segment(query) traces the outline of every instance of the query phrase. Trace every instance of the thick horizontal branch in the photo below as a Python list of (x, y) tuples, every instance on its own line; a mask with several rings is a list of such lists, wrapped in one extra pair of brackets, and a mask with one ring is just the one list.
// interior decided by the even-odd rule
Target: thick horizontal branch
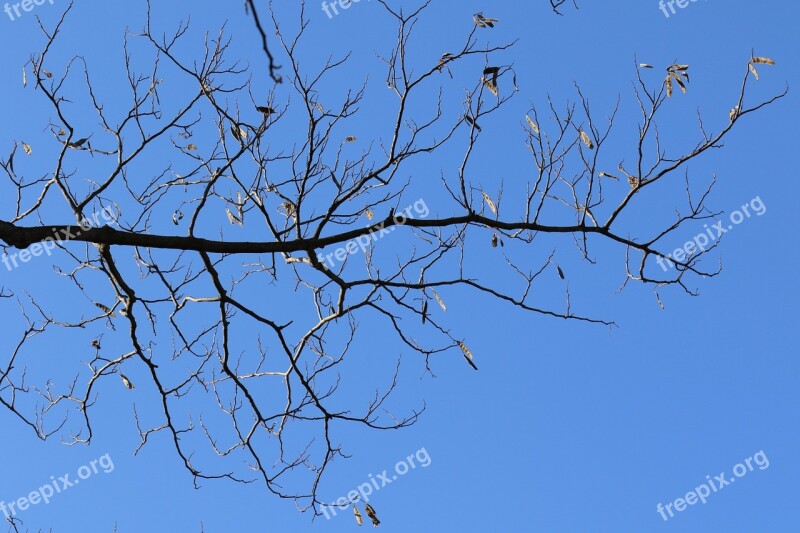
[(374, 225), (320, 238), (298, 239), (282, 242), (219, 241), (190, 236), (171, 236), (126, 232), (108, 226), (84, 229), (77, 225), (22, 227), (0, 220), (0, 238), (9, 245), (23, 250), (35, 243), (54, 240), (61, 242), (72, 241), (98, 244), (231, 254), (252, 253), (287, 253), (299, 251), (308, 251), (347, 241), (377, 232), (386, 231), (393, 226), (404, 226), (426, 228), (439, 228), (462, 225), (480, 225), (500, 230), (527, 230), (548, 233), (598, 233), (628, 244), (627, 240), (616, 237), (605, 228), (585, 225), (563, 226), (551, 226), (526, 222), (504, 222), (474, 214), (440, 219), (410, 219), (399, 221), (391, 216)]

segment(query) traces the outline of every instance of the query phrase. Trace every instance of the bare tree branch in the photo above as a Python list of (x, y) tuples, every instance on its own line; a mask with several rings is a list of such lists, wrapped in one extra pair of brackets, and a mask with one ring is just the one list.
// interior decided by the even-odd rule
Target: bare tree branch
[[(46, 252), (70, 308), (53, 315), (53, 297), (36, 290), (0, 289), (0, 305), (20, 309), (17, 335), (6, 335), (0, 349), (0, 403), (42, 440), (58, 434), (67, 445), (92, 441), (96, 409), (105, 409), (109, 381), (138, 399), (132, 417), (140, 438), (136, 453), (155, 439), (166, 438), (192, 480), (217, 479), (261, 483), (271, 492), (317, 514), (324, 503), (322, 483), (336, 459), (346, 458), (346, 441), (359, 430), (388, 431), (412, 426), (426, 409), (424, 400), (411, 407), (395, 397), (408, 371), (432, 374), (465, 362), (477, 371), (483, 362), (469, 347), (468, 329), (450, 330), (445, 316), (450, 295), (462, 293), (505, 303), (512, 310), (612, 327), (613, 320), (574, 310), (583, 304), (570, 293), (569, 275), (557, 262), (571, 243), (585, 261), (594, 262), (592, 246), (601, 243), (618, 247), (626, 280), (660, 288), (673, 285), (694, 295), (690, 279), (717, 275), (701, 263), (715, 245), (674, 263), (676, 269), (661, 272), (652, 263), (669, 258), (668, 238), (718, 215), (706, 205), (713, 184), (690, 179), (689, 163), (714, 150), (745, 117), (785, 97), (787, 90), (754, 102), (748, 94), (751, 57), (739, 88), (728, 93), (733, 110), (715, 110), (707, 125), (699, 115), (691, 149), (678, 150), (658, 130), (658, 120), (669, 106), (673, 85), (686, 89), (688, 66), (668, 65), (665, 79), (650, 79), (637, 67), (632, 100), (621, 96), (603, 120), (576, 83), (574, 101), (561, 105), (550, 99), (514, 120), (531, 155), (511, 181), (485, 175), (486, 163), (500, 150), (492, 134), (510, 121), (502, 110), (520, 90), (511, 60), (514, 42), (483, 44), (497, 20), (477, 13), (450, 50), (433, 51), (410, 46), (428, 3), (408, 14), (380, 1), (395, 35), (376, 57), (386, 81), (376, 85), (347, 70), (349, 54), (324, 58), (315, 68), (301, 52), (309, 27), (302, 4), (296, 29), (283, 28), (273, 10), (259, 20), (253, 0), (247, 0), (275, 82), (282, 80), (265, 36), (274, 30), (273, 52), (282, 58), (286, 82), (265, 95), (257, 90), (250, 69), (228, 59), (230, 40), (224, 28), (215, 35), (197, 36), (187, 21), (167, 35), (156, 30), (149, 9), (142, 31), (124, 35), (125, 77), (111, 107), (97, 90), (91, 65), (79, 54), (64, 62), (51, 57), (71, 8), (51, 31), (41, 27), (46, 44), (26, 64), (39, 98), (53, 112), (46, 143), (14, 142), (8, 157), (0, 160), (4, 194), (15, 206), (0, 214), (3, 263), (11, 271)], [(66, 333), (82, 339), (83, 355), (69, 361), (74, 371), (32, 385), (28, 372), (38, 338)], [(613, 135), (628, 135), (616, 122), (619, 108), (631, 100), (641, 113), (640, 123), (627, 156), (609, 149)], [(659, 205), (671, 214), (643, 227), (629, 216), (661, 182)], [(562, 285), (564, 298), (551, 299), (536, 288), (554, 282)], [(364, 127), (362, 108), (379, 94), (382, 103)], [(331, 82), (344, 74), (355, 81), (343, 90)], [(383, 352), (363, 343), (379, 333)], [(677, 208), (664, 189), (686, 197)], [(493, 265), (491, 277), (478, 268), (481, 260)], [(87, 116), (96, 117), (96, 129), (87, 132)]]

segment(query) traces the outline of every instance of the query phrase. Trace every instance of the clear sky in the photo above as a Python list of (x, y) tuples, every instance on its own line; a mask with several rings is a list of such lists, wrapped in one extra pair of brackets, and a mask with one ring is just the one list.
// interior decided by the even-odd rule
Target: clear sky
[[(559, 18), (543, 0), (491, 2), (435, 0), (419, 24), (417, 55), (433, 61), (460, 42), (477, 10), (501, 20), (495, 29), (478, 34), (493, 43), (520, 39), (502, 58), (516, 68), (520, 93), (484, 127), (492, 134), (486, 141), (504, 161), (486, 166), (509, 183), (524, 182), (525, 148), (519, 123), (531, 103), (544, 108), (548, 93), (559, 106), (575, 98), (573, 80), (579, 83), (598, 117), (607, 116), (620, 96), (621, 109), (608, 165), (633, 156), (637, 114), (631, 88), (635, 57), (659, 68), (674, 62), (690, 64), (689, 93), (672, 97), (678, 118), (664, 126), (664, 145), (683, 149), (697, 138), (696, 110), (715, 132), (725, 125), (751, 51), (775, 59), (776, 66), (760, 68), (761, 80), (751, 85), (751, 102), (790, 88), (788, 97), (741, 122), (721, 149), (708, 152), (691, 165), (691, 177), (704, 184), (716, 173), (718, 183), (709, 201), (725, 217), (757, 197), (766, 210), (730, 230), (707, 264), (722, 260), (723, 274), (713, 279), (690, 279), (696, 298), (669, 287), (660, 292), (665, 308), (661, 310), (650, 288), (634, 285), (617, 292), (624, 279), (624, 249), (603, 247), (598, 265), (582, 263), (568, 238), (558, 244), (558, 262), (566, 272), (574, 311), (616, 321), (618, 329), (522, 313), (501, 303), (454, 291), (443, 294), (449, 306), (444, 323), (465, 335), (481, 369), (474, 373), (459, 356), (435, 360), (436, 378), (420, 378), (417, 366), (405, 374), (401, 403), (408, 408), (428, 405), (423, 418), (411, 428), (385, 433), (351, 431), (342, 435), (350, 460), (336, 464), (321, 495), (334, 500), (414, 454), (419, 465), (370, 496), (385, 531), (622, 532), (795, 531), (800, 518), (797, 480), (800, 475), (800, 363), (797, 349), (798, 253), (794, 207), (799, 193), (797, 172), (787, 158), (796, 148), (800, 69), (797, 3), (784, 0), (700, 0), (665, 17), (656, 0), (582, 3)], [(291, 502), (272, 497), (261, 485), (206, 481), (198, 491), (163, 436), (133, 457), (138, 442), (131, 407), (146, 403), (146, 386), (129, 391), (109, 384), (99, 392), (93, 445), (66, 447), (55, 437), (43, 444), (7, 410), (0, 410), (0, 501), (10, 502), (63, 475), (106, 455), (98, 473), (20, 514), (25, 529), (61, 532), (121, 531), (208, 531), (351, 531), (357, 527), (349, 510), (328, 520), (298, 513)], [(0, 12), (0, 151), (4, 158), (15, 140), (26, 140), (36, 149), (54, 141), (45, 131), (53, 112), (40, 94), (21, 85), (22, 65), (43, 43), (35, 16), (51, 27), (66, 6), (65, 0), (46, 1), (15, 20)], [(306, 52), (310, 65), (353, 50), (352, 61), (340, 72), (358, 82), (370, 75), (368, 88), (386, 89), (376, 53), (393, 45), (395, 27), (374, 1), (363, 0), (330, 19), (316, 1), (306, 6), (310, 22)], [(81, 0), (69, 18), (53, 66), (62, 68), (71, 55), (84, 56), (112, 108), (115, 83), (122, 87), (122, 33), (141, 29), (146, 3)], [(160, 2), (152, 8), (160, 30), (168, 31), (190, 15), (196, 54), (202, 53), (201, 34), (227, 24), (233, 51), (258, 72), (264, 60), (241, 2), (200, 2)], [(43, 339), (29, 363), (41, 374), (68, 375), (91, 356), (81, 336)], [(0, 265), (0, 286), (47, 297), (58, 307), (73, 305), (57, 293), (64, 286), (45, 260), (9, 273)], [(749, 458), (752, 470), (680, 512), (678, 499), (722, 473), (731, 480)], [(5, 367), (21, 322), (11, 305), (2, 306), (0, 366)], [(365, 328), (365, 348), (393, 359), (401, 352), (379, 328)], [(455, 151), (427, 160), (432, 181), (459, 163)], [(672, 189), (640, 212), (681, 205), (680, 190)], [(369, 138), (375, 100), (368, 100), (357, 125), (359, 137)], [(562, 282), (551, 274), (540, 290), (561, 295)], [(8, 186), (3, 183), (0, 219), (9, 219)], [(656, 506), (671, 504), (674, 516), (664, 521)], [(689, 229), (675, 240), (678, 247), (698, 233)], [(424, 187), (408, 193), (410, 203), (424, 194)], [(131, 378), (144, 381), (145, 370), (133, 368)], [(261, 87), (271, 87), (262, 71), (255, 74)], [(446, 213), (433, 196), (427, 201), (436, 212)], [(86, 116), (84, 125), (97, 128), (96, 116)], [(287, 24), (297, 14), (286, 9)]]

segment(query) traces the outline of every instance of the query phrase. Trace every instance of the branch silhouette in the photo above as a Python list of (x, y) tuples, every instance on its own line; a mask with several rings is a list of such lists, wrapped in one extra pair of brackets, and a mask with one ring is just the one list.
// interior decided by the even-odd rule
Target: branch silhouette
[[(700, 263), (716, 245), (676, 262), (676, 269), (663, 273), (652, 264), (669, 256), (668, 237), (717, 215), (705, 204), (713, 184), (689, 178), (689, 163), (715, 148), (748, 116), (785, 97), (787, 90), (750, 103), (749, 92), (756, 57), (748, 59), (741, 84), (728, 93), (735, 112), (713, 110), (710, 130), (699, 116), (693, 148), (677, 152), (657, 125), (673, 98), (672, 83), (686, 91), (689, 66), (668, 65), (666, 79), (654, 78), (636, 62), (633, 98), (640, 114), (634, 145), (623, 155), (611, 145), (619, 104), (600, 122), (578, 84), (573, 101), (562, 106), (549, 99), (520, 118), (503, 114), (505, 105), (521, 91), (512, 61), (514, 39), (499, 45), (482, 43), (503, 34), (502, 22), (483, 14), (465, 17), (463, 35), (447, 52), (410, 46), (428, 3), (407, 14), (382, 2), (383, 20), (395, 32), (376, 59), (386, 79), (375, 85), (347, 70), (349, 53), (314, 62), (302, 52), (310, 25), (301, 4), (298, 27), (287, 29), (273, 10), (259, 19), (253, 0), (246, 1), (269, 64), (268, 76), (229, 60), (229, 34), (197, 36), (186, 22), (166, 36), (157, 31), (149, 8), (143, 30), (124, 35), (126, 77), (112, 107), (95, 87), (96, 75), (80, 54), (65, 62), (52, 57), (71, 7), (51, 31), (41, 27), (45, 43), (25, 67), (37, 98), (52, 111), (46, 139), (16, 143), (1, 164), (4, 194), (15, 206), (0, 212), (0, 235), (7, 269), (26, 267), (33, 256), (53, 267), (59, 294), (11, 285), (0, 290), (0, 305), (19, 312), (18, 333), (0, 343), (0, 403), (43, 439), (58, 435), (69, 445), (93, 440), (95, 413), (119, 393), (138, 398), (132, 417), (140, 438), (136, 452), (163, 435), (192, 478), (260, 482), (272, 493), (316, 514), (324, 504), (321, 485), (334, 460), (346, 458), (346, 441), (366, 430), (389, 431), (414, 425), (426, 408), (396, 398), (409, 365), (426, 375), (468, 363), (468, 371), (481, 367), (481, 354), (469, 350), (468, 330), (447, 326), (448, 295), (461, 293), (499, 301), (520, 312), (607, 326), (614, 320), (574, 311), (568, 273), (557, 264), (558, 244), (574, 244), (581, 258), (593, 263), (595, 242), (616, 246), (625, 258), (624, 281), (694, 292), (686, 278), (715, 276)], [(84, 342), (84, 355), (68, 359), (72, 374), (57, 373), (34, 385), (37, 338), (47, 335)], [(493, 143), (493, 130), (515, 126), (530, 155), (511, 181), (487, 176), (487, 163), (512, 153)], [(659, 202), (669, 214), (644, 227), (629, 215), (660, 182)], [(565, 296), (554, 301), (533, 288), (559, 282)], [(111, 224), (86, 224), (100, 210), (116, 213)], [(490, 276), (476, 266), (477, 257), (493, 264)], [(369, 103), (371, 116), (364, 124), (362, 107)]]

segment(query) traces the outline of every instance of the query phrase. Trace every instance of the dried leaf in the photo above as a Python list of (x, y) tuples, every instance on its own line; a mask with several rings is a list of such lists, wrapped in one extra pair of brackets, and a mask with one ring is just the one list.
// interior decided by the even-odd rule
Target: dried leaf
[(478, 27), (485, 28), (487, 27), (492, 28), (494, 27), (494, 23), (499, 22), (499, 20), (494, 18), (484, 17), (481, 11), (473, 16), (473, 21)]
[[(499, 67), (494, 66), (485, 68), (483, 73), (484, 77), (482, 80), (485, 86), (496, 96), (499, 96), (498, 84)], [(491, 75), (491, 79), (487, 77)]]
[(474, 126), (475, 129), (480, 132), (481, 130), (480, 126), (470, 117), (469, 116), (465, 116), (465, 120), (471, 125)]
[(230, 223), (233, 224), (238, 224), (243, 227), (243, 221), (231, 212), (229, 208), (226, 207), (226, 213)]
[(491, 80), (487, 78), (482, 78), (481, 80), (483, 84), (494, 96), (498, 96), (499, 95), (499, 91), (497, 87), (492, 80)]
[(652, 65), (645, 63), (640, 63), (639, 65), (639, 69), (640, 68), (652, 69), (653, 67)]
[(365, 216), (370, 220), (372, 220), (374, 216), (373, 212), (369, 209), (367, 208), (365, 211)]
[(759, 75), (753, 63), (749, 63), (748, 66), (750, 71), (754, 76), (757, 79), (755, 80), (759, 80)]
[(27, 85), (27, 81), (26, 68), (23, 68), (23, 72), (22, 77), (23, 88), (25, 88)]
[(290, 202), (285, 202), (281, 204), (285, 212), (283, 214), (286, 216), (294, 216), (295, 212), (296, 209), (294, 204)]
[(344, 142), (347, 143), (355, 142), (358, 139), (354, 136), (349, 136), (347, 137), (346, 137)]
[(661, 309), (664, 310), (665, 308), (664, 303), (663, 303), (657, 290), (654, 290), (654, 294), (656, 298), (658, 304)]
[(441, 58), (439, 62), (436, 67), (439, 72), (441, 72), (446, 63), (452, 60), (454, 57), (451, 53), (447, 52), (446, 52), (441, 56)]
[(580, 135), (581, 139), (586, 146), (590, 149), (593, 149), (594, 147), (593, 143), (588, 134), (582, 130), (580, 130)]
[(447, 312), (447, 308), (445, 304), (438, 294), (432, 288), (431, 291), (438, 304), (439, 304), (443, 311)]
[(497, 215), (497, 209), (494, 203), (491, 198), (486, 192), (482, 192), (482, 195), (485, 201), (489, 208), (493, 213), (493, 214)]
[(119, 374), (125, 387), (130, 390), (133, 390), (135, 387), (131, 381), (123, 374)]
[(191, 143), (189, 143), (186, 148), (189, 150), (197, 150), (197, 146), (195, 144)]
[(672, 82), (672, 78), (668, 75), (666, 78), (665, 83), (667, 91), (667, 96), (671, 98), (673, 90)]
[(771, 58), (765, 57), (753, 57), (752, 59), (752, 63), (760, 64), (775, 65), (775, 63)]
[(534, 132), (538, 135), (540, 131), (538, 125), (527, 115), (525, 116), (526, 120), (528, 124)]
[(478, 369), (474, 362), (474, 356), (464, 343), (460, 341), (457, 341), (458, 346), (460, 347), (467, 361), (473, 368), (473, 369), (478, 370)]
[(681, 90), (685, 95), (686, 91), (686, 88), (681, 78), (677, 73), (671, 72), (670, 75), (674, 78), (676, 82), (679, 86)]
[(22, 143), (23, 149), (27, 155), (31, 155), (32, 153), (32, 151), (31, 146), (24, 142)]
[(95, 304), (94, 305), (113, 318), (115, 316), (112, 310), (108, 307), (101, 303), (97, 302), (92, 302)]
[(50, 72), (44, 69), (42, 69), (42, 71), (47, 78), (52, 78), (53, 76), (54, 75)]
[(80, 147), (88, 141), (88, 138), (82, 138), (76, 141), (67, 143), (67, 146), (75, 149)]
[(491, 240), (491, 246), (494, 248), (496, 248), (498, 244), (498, 238), (496, 234), (493, 234)]
[(380, 522), (374, 509), (370, 504), (366, 503), (365, 506), (365, 510), (368, 516), (371, 520), (373, 523), (373, 527), (378, 527), (380, 523)]
[(558, 275), (563, 281), (565, 278), (565, 276), (563, 270), (559, 267), (561, 266), (556, 265)]
[(363, 525), (363, 518), (357, 506), (354, 505), (353, 508), (356, 521), (359, 526)]

